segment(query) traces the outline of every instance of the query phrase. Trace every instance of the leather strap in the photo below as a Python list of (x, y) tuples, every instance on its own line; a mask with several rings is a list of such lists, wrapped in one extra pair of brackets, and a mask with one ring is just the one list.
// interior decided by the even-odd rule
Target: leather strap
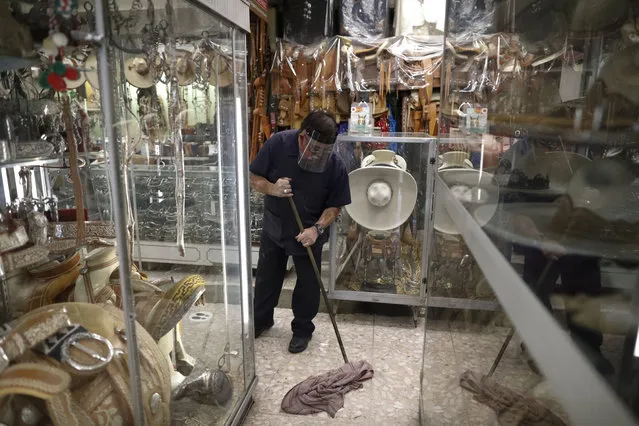
[(32, 316), (22, 321), (18, 320), (16, 326), (5, 336), (0, 341), (0, 371), (9, 367), (9, 363), (17, 358), (36, 345), (54, 334), (61, 328), (70, 324), (70, 320), (66, 311), (61, 309), (44, 310), (37, 315)]
[(37, 268), (30, 270), (29, 272), (32, 276), (36, 278), (47, 279), (51, 279), (61, 275), (69, 271), (79, 263), (81, 258), (80, 251), (76, 251), (74, 254), (66, 258), (63, 262), (57, 263), (52, 263), (50, 266)]
[(76, 217), (77, 229), (76, 242), (79, 247), (85, 236), (84, 205), (83, 202), (82, 184), (79, 173), (78, 164), (78, 155), (76, 142), (74, 137), (73, 126), (68, 95), (64, 95), (62, 100), (63, 114), (63, 118), (66, 130), (67, 144), (70, 156), (70, 173), (73, 184), (74, 194), (76, 205)]
[(97, 425), (78, 403), (73, 402), (69, 388), (71, 381), (70, 375), (61, 369), (47, 365), (42, 360), (42, 363), (23, 363), (9, 367), (0, 376), (0, 398), (11, 395), (19, 394), (34, 397), (45, 401), (49, 416), (55, 426), (92, 426)]
[(80, 274), (82, 264), (77, 264), (69, 271), (45, 283), (34, 292), (31, 297), (26, 308), (27, 312), (43, 306), (55, 303), (57, 297), (67, 289), (74, 284)]
[(47, 260), (49, 253), (48, 248), (41, 246), (33, 246), (25, 248), (16, 251), (5, 253), (1, 255), (2, 266), (5, 274), (9, 273), (22, 268), (27, 268)]
[(152, 337), (157, 341), (170, 330), (174, 328), (181, 319), (184, 314), (190, 309), (204, 292), (206, 283), (203, 277), (196, 275), (191, 275), (186, 277), (175, 285), (161, 298), (148, 315), (150, 328), (148, 330)]

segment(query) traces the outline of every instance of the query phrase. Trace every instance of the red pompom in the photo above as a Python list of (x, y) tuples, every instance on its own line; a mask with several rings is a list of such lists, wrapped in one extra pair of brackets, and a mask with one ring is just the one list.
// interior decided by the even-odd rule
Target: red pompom
[(66, 70), (64, 77), (70, 80), (77, 80), (79, 79), (79, 75), (78, 71), (74, 68), (72, 67), (68, 67)]
[(67, 89), (66, 84), (63, 78), (55, 73), (51, 72), (47, 77), (47, 81), (52, 88), (57, 91), (64, 91)]

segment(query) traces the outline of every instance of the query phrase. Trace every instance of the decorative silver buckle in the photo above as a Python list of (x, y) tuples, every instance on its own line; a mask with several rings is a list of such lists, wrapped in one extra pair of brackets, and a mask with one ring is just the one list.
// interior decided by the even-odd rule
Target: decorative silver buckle
[[(55, 335), (45, 340), (38, 348), (41, 352), (66, 364), (70, 367), (79, 372), (92, 372), (103, 368), (113, 359), (115, 352), (114, 348), (111, 342), (103, 336), (90, 332), (80, 325), (73, 325), (63, 329)], [(100, 353), (93, 350), (81, 343), (83, 341), (95, 341), (101, 343), (104, 347), (104, 353)], [(77, 355), (71, 350), (74, 349), (87, 355), (93, 360), (98, 362), (90, 364), (77, 359)]]
[[(87, 332), (79, 332), (74, 334), (65, 340), (61, 348), (61, 360), (72, 368), (79, 372), (90, 372), (101, 369), (110, 363), (114, 355), (114, 348), (111, 342), (104, 337), (95, 333)], [(106, 354), (103, 355), (93, 351), (79, 342), (89, 340), (100, 342), (105, 346)], [(86, 364), (73, 358), (71, 351), (72, 347), (90, 356), (92, 359), (98, 361), (94, 364)]]

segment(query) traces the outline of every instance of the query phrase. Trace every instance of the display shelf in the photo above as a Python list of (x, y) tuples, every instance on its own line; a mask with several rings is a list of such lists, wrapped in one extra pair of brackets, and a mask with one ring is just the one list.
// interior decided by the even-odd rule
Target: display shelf
[[(576, 131), (568, 129), (558, 129), (551, 126), (527, 125), (519, 125), (497, 124), (491, 123), (490, 128), (490, 133), (496, 136), (513, 137), (526, 136), (532, 138), (556, 140), (561, 140), (565, 143), (571, 144), (603, 146), (635, 147), (639, 145), (639, 137), (637, 137), (637, 133), (630, 130), (624, 131), (588, 131), (582, 130)], [(639, 128), (639, 121), (635, 126)]]
[(21, 167), (37, 167), (56, 164), (60, 162), (60, 158), (35, 158), (31, 159), (23, 159), (13, 160), (6, 162), (0, 162), (0, 169), (8, 168)]
[(338, 135), (337, 142), (348, 142), (352, 143), (357, 142), (386, 143), (427, 143), (437, 140), (425, 133), (413, 133), (393, 132), (383, 133), (364, 134), (353, 134), (343, 133)]
[[(223, 247), (219, 244), (185, 244), (185, 256), (180, 256), (175, 243), (176, 242), (147, 241), (142, 240), (136, 243), (134, 255), (135, 259), (139, 261), (156, 263), (181, 264), (205, 266), (218, 265), (224, 262), (239, 263), (239, 257), (236, 251), (231, 251), (225, 258)], [(259, 257), (259, 247), (252, 247), (252, 268), (256, 268)]]
[[(416, 307), (424, 305), (426, 294), (426, 276), (432, 229), (432, 216), (433, 164), (435, 164), (436, 140), (423, 134), (405, 133), (387, 133), (375, 135), (338, 135), (336, 150), (351, 173), (360, 169), (361, 160), (353, 157), (356, 148), (362, 150), (361, 157), (370, 156), (375, 149), (391, 149), (406, 161), (406, 170), (415, 180), (417, 193), (415, 205), (407, 220), (398, 227), (390, 229), (379, 234), (361, 225), (343, 209), (341, 219), (332, 225), (329, 243), (330, 251), (330, 268), (328, 292), (330, 298), (337, 301), (342, 300), (395, 304)], [(351, 197), (355, 200), (353, 193), (354, 189), (351, 182)], [(365, 146), (370, 141), (374, 146)], [(395, 212), (386, 212), (392, 216)], [(350, 208), (356, 208), (352, 203)]]

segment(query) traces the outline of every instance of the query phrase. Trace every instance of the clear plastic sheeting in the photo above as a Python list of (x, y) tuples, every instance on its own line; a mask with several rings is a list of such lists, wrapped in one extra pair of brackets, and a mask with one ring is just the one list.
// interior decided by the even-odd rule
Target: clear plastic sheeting
[(503, 2), (499, 0), (451, 0), (448, 7), (449, 33), (456, 34), (464, 33), (465, 34), (488, 34), (496, 31), (495, 21), (498, 15), (498, 5)]
[(372, 38), (376, 39), (383, 38), (387, 35), (388, 27), (388, 0), (342, 0), (340, 7), (340, 34), (346, 36)]
[(424, 37), (406, 36), (394, 37), (377, 40), (341, 37), (327, 38), (318, 44), (306, 46), (298, 45), (280, 40), (275, 51), (270, 75), (271, 81), (271, 94), (278, 101), (277, 126), (298, 128), (301, 121), (310, 111), (321, 109), (334, 115), (347, 117), (350, 110), (351, 98), (362, 92), (377, 92), (383, 106), (385, 94), (393, 90), (414, 90), (431, 88), (439, 84), (444, 38), (435, 36)]
[(421, 36), (432, 35), (442, 35), (444, 31), (446, 16), (445, 12), (446, 4), (446, 0), (395, 0), (395, 35), (417, 35)]
[[(559, 37), (557, 31), (547, 31), (547, 38), (542, 39), (528, 33), (501, 33), (486, 35), (466, 33), (447, 37), (444, 64), (447, 76), (443, 86), (442, 113), (447, 127), (477, 132), (477, 128), (469, 128), (469, 114), (478, 109), (484, 110), (488, 124), (486, 130), (505, 136), (514, 136), (524, 133), (532, 135), (560, 135), (573, 138), (575, 131), (599, 143), (628, 143), (633, 141), (628, 132), (635, 123), (639, 108), (637, 101), (638, 86), (630, 74), (637, 71), (637, 48), (618, 40), (611, 41), (604, 37), (601, 44), (586, 43), (582, 39)], [(553, 27), (549, 20), (546, 26)]]

